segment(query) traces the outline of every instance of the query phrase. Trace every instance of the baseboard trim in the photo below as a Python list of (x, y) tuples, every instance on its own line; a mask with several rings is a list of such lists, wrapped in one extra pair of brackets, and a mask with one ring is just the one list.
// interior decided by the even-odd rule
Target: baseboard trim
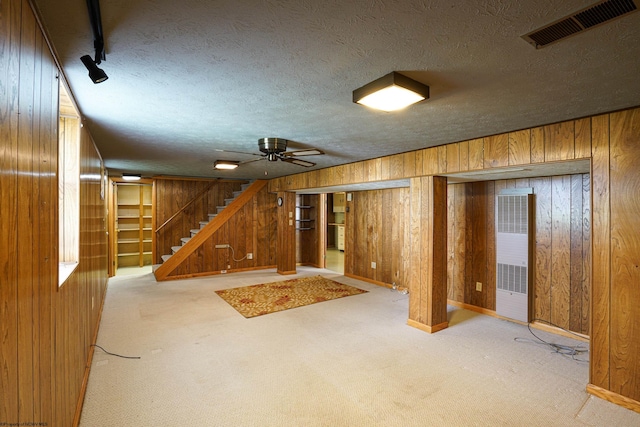
[[(391, 289), (393, 289), (393, 288), (392, 284), (371, 279), (351, 274), (347, 273), (344, 273), (344, 276), (347, 277), (358, 280), (377, 285), (383, 287)], [(402, 287), (397, 287), (398, 292), (408, 288)]]
[(431, 334), (447, 328), (448, 326), (448, 322), (443, 322), (439, 324), (431, 326), (421, 323), (411, 319), (407, 319), (407, 325), (416, 328), (420, 330)]
[(456, 301), (448, 299), (446, 304), (462, 308), (467, 310), (472, 311), (483, 314), (493, 317), (498, 318), (502, 318), (496, 314), (495, 311), (476, 306)]
[[(187, 279), (194, 278), (211, 276), (223, 274), (231, 274), (241, 272), (263, 270), (276, 268), (276, 265), (271, 265), (267, 266), (252, 267), (244, 268), (240, 268), (227, 270), (206, 272), (187, 274), (183, 275), (169, 276), (162, 280), (155, 279), (160, 282), (166, 281)], [(225, 271), (224, 273), (221, 271)]]
[[(590, 342), (590, 336), (578, 333), (566, 331), (558, 327), (546, 324), (542, 322), (533, 321), (530, 325), (533, 328), (558, 335), (586, 342)], [(496, 318), (520, 324), (525, 326), (528, 325), (527, 323), (498, 315), (494, 310), (492, 310), (452, 300), (447, 300), (447, 304)]]
[(588, 384), (586, 388), (587, 393), (588, 393), (602, 399), (631, 410), (640, 413), (640, 402), (611, 391), (592, 384)]
[(80, 421), (84, 400), (86, 393), (94, 353), (95, 349), (94, 345), (96, 344), (104, 306), (108, 285), (108, 278), (107, 276), (102, 297), (91, 343), (87, 357), (87, 360), (80, 391), (73, 420), (72, 427), (78, 427)]

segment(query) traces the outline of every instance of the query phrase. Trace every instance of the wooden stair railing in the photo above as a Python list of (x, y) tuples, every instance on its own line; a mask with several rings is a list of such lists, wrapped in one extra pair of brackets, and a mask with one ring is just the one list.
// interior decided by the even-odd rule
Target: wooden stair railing
[(215, 179), (217, 180), (212, 181), (208, 186), (195, 196), (192, 199), (176, 212), (161, 225), (155, 230), (156, 234), (174, 219), (181, 213), (194, 203), (205, 195), (220, 179)]
[(163, 281), (172, 279), (169, 275), (178, 267), (194, 252), (203, 244), (231, 218), (246, 204), (251, 201), (256, 194), (266, 186), (268, 180), (258, 180), (253, 183), (232, 202), (226, 207), (194, 236), (188, 241), (175, 253), (155, 270), (154, 274), (157, 281)]

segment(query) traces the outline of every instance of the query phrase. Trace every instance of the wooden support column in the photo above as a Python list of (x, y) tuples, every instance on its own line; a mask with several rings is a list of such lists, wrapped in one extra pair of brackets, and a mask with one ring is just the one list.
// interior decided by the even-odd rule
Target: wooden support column
[(296, 194), (289, 192), (277, 192), (278, 199), (277, 208), (277, 228), (278, 232), (277, 239), (277, 272), (283, 275), (296, 274), (296, 240), (295, 235), (296, 223), (295, 219), (296, 211)]
[(447, 177), (429, 176), (410, 179), (410, 188), (411, 207), (410, 218), (410, 228), (411, 240), (409, 290), (410, 292), (408, 325), (412, 326), (427, 332), (433, 333), (448, 327), (447, 311), (447, 268), (446, 264), (447, 250)]

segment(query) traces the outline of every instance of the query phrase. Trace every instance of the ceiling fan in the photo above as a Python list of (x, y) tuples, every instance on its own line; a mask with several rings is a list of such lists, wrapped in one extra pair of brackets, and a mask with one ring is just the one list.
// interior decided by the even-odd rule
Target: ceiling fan
[(268, 161), (275, 161), (279, 160), (305, 167), (311, 167), (317, 164), (300, 158), (301, 157), (315, 155), (321, 155), (325, 154), (323, 151), (315, 148), (304, 149), (291, 151), (286, 151), (289, 140), (281, 138), (259, 138), (258, 143), (259, 150), (264, 154), (250, 153), (230, 150), (216, 149), (216, 151), (257, 156), (261, 158), (241, 162), (239, 163), (243, 164), (266, 159)]

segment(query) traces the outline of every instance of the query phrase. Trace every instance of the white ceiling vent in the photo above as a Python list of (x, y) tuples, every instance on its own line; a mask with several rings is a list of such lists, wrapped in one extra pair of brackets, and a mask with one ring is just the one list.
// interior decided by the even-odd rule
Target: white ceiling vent
[(522, 36), (523, 39), (538, 49), (573, 35), (623, 16), (637, 10), (636, 0), (605, 0), (597, 3), (591, 6)]

